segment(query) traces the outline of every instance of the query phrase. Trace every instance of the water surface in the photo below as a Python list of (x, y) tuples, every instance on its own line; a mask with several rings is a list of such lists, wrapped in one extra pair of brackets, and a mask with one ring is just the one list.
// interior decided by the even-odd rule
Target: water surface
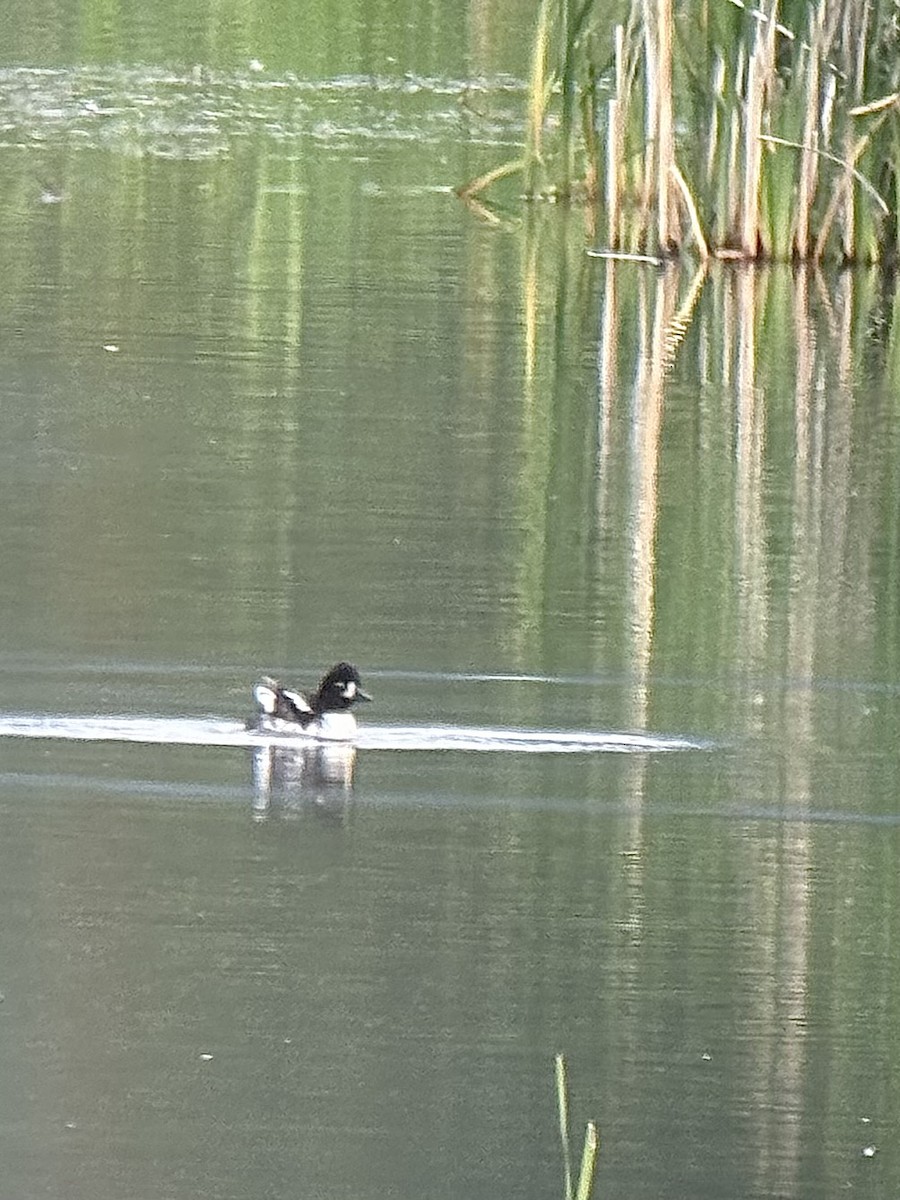
[[(57, 722), (52, 737), (0, 739), (0, 1159), (9, 1196), (102, 1200), (315, 1196), (542, 1197), (561, 1194), (552, 1055), (568, 1055), (574, 1125), (601, 1125), (600, 1193), (636, 1197), (895, 1196), (898, 792), (897, 439), (887, 287), (869, 275), (798, 281), (779, 271), (688, 277), (588, 259), (584, 214), (509, 209), (487, 223), (458, 204), (451, 188), (516, 151), (525, 56), (499, 34), (513, 9), (497, 9), (496, 24), (431, 16), (391, 64), (394, 35), (360, 49), (352, 19), (333, 45), (311, 35), (309, 62), (279, 39), (234, 27), (212, 54), (202, 21), (86, 29), (13, 26), (0, 79), (4, 291), (0, 297), (0, 721)], [(307, 688), (339, 658), (357, 661), (374, 696), (349, 785), (305, 770), (273, 772), (263, 795), (252, 746), (73, 740), (71, 720), (240, 732), (257, 674), (271, 671)], [(459, 736), (500, 729), (514, 741), (476, 753)], [(409, 728), (454, 730), (456, 739), (397, 744)], [(575, 732), (593, 752), (546, 753)], [(656, 752), (677, 739), (703, 748)]]

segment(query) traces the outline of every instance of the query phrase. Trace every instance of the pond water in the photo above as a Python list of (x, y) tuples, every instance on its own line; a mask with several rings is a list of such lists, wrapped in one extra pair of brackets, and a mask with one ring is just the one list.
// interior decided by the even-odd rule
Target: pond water
[[(590, 1118), (601, 1128), (597, 1194), (633, 1197), (895, 1197), (900, 1177), (897, 1082), (900, 669), (897, 373), (892, 290), (876, 275), (663, 271), (587, 257), (595, 238), (583, 213), (508, 205), (492, 214), (467, 211), (452, 188), (517, 152), (530, 5), (459, 11), (398, 7), (376, 38), (352, 4), (338, 33), (317, 13), (302, 49), (269, 12), (258, 28), (160, 20), (12, 23), (0, 75), (4, 287), (0, 301), (0, 981), (0, 1193), (22, 1200), (242, 1200), (253, 1197), (543, 1197), (563, 1195), (552, 1056), (567, 1054), (575, 1142)], [(305, 687), (339, 658), (356, 661), (373, 696), (350, 777), (323, 778), (307, 763), (272, 770), (240, 733), (258, 674), (271, 671)]]

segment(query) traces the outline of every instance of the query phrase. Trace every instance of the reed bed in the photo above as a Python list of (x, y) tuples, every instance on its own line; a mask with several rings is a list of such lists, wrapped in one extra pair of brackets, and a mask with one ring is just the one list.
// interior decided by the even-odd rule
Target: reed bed
[(468, 183), (459, 194), (470, 200), (508, 176), (522, 177), (525, 199), (581, 202), (597, 210), (609, 252), (668, 257), (692, 252), (704, 260), (712, 256), (744, 260), (894, 262), (897, 256), (900, 197), (900, 36), (895, 4), (886, 0), (762, 0), (758, 8), (743, 0), (710, 0), (702, 5), (666, 0), (632, 0), (612, 28), (592, 0), (541, 0), (534, 39), (523, 156)]

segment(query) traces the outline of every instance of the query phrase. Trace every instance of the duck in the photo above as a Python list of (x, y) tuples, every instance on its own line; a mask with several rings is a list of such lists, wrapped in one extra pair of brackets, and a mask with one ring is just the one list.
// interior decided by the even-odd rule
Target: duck
[(358, 669), (350, 663), (340, 662), (330, 669), (321, 680), (316, 691), (309, 695), (284, 687), (272, 677), (265, 677), (254, 687), (254, 694), (259, 710), (257, 728), (259, 732), (297, 734), (324, 740), (350, 741), (356, 736), (357, 724), (351, 707), (360, 701), (370, 702), (373, 697), (363, 690)]

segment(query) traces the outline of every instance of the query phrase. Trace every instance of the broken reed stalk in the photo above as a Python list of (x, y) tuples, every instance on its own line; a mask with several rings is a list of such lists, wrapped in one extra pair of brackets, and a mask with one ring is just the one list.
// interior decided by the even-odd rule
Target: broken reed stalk
[(599, 1134), (593, 1122), (587, 1122), (584, 1145), (578, 1183), (575, 1194), (574, 1200), (590, 1200), (593, 1184), (597, 1154), (599, 1150)]
[(573, 1189), (572, 1158), (570, 1137), (567, 1070), (564, 1055), (558, 1053), (555, 1057), (555, 1069), (560, 1136), (562, 1148), (564, 1171), (565, 1200), (590, 1200), (599, 1149), (599, 1133), (594, 1122), (587, 1122), (577, 1183)]
[(677, 165), (673, 162), (671, 166), (671, 176), (679, 192), (691, 226), (701, 260), (705, 262), (709, 257), (709, 251), (695, 203), (687, 183)]
[[(849, 152), (849, 157), (842, 159), (830, 154), (824, 156), (841, 164), (844, 169), (837, 186), (834, 190), (823, 218), (814, 256), (819, 259), (824, 256), (825, 246), (835, 220), (841, 217), (845, 232), (850, 220), (849, 211), (852, 202), (852, 191), (854, 181), (858, 183), (881, 209), (885, 216), (891, 215), (889, 205), (866, 177), (857, 170), (856, 163), (872, 140), (871, 130), (870, 133), (859, 139)], [(847, 198), (847, 192), (851, 193), (850, 202)], [(845, 253), (845, 257), (854, 257)]]

